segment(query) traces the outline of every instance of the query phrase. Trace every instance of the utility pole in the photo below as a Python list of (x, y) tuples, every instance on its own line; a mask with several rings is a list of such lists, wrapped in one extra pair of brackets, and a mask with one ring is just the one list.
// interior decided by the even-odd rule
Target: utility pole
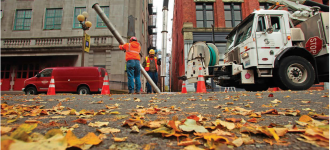
[[(215, 44), (215, 39), (214, 28), (214, 24), (210, 25), (212, 26), (212, 33), (213, 39), (212, 37), (213, 41), (214, 46)], [(214, 92), (214, 81), (212, 76), (211, 81), (212, 92), (213, 90)], [(220, 90), (221, 92), (221, 89)]]

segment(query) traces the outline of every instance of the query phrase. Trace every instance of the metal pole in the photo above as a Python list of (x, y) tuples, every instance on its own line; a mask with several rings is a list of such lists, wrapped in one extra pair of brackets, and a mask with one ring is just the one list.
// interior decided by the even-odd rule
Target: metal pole
[[(214, 28), (214, 24), (210, 25), (212, 26), (212, 31), (213, 39), (213, 43), (215, 46), (215, 39)], [(212, 76), (211, 81), (212, 93), (214, 90), (214, 81)]]
[(162, 12), (163, 10), (163, 22), (162, 39), (162, 56), (161, 61), (163, 61), (163, 63), (161, 65), (161, 73), (162, 91), (164, 92), (165, 81), (166, 73), (166, 61), (167, 45), (167, 36), (168, 30), (167, 32), (168, 15), (168, 0), (164, 0), (163, 7)]
[(84, 67), (84, 50), (85, 40), (84, 42), (85, 38), (85, 30), (83, 30), (82, 44), (82, 54), (81, 63), (81, 67)]
[[(103, 21), (114, 36), (118, 42), (122, 45), (126, 43), (126, 42), (115, 28), (105, 14), (100, 7), (98, 3), (95, 3), (92, 7), (97, 13)], [(152, 88), (157, 92), (155, 93), (160, 93), (160, 91), (156, 84), (153, 81), (142, 66), (140, 63), (141, 73), (142, 71), (142, 73), (150, 84), (151, 84)]]

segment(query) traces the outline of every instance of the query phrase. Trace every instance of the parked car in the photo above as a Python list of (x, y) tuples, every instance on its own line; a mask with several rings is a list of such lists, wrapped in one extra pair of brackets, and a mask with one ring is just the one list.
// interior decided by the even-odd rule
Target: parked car
[(53, 67), (51, 68), (46, 68), (41, 71), (34, 76), (24, 81), (24, 87), (26, 88), (21, 89), (27, 94), (36, 94), (42, 92), (47, 92), (52, 75), (55, 81), (55, 92), (76, 92), (79, 94), (88, 94), (92, 92), (101, 92), (102, 86), (103, 86), (104, 78), (106, 71), (104, 68), (96, 67)]

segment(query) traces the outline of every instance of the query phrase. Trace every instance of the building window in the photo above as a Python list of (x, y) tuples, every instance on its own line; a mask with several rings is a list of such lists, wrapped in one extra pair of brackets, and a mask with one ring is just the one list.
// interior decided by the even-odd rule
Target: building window
[(212, 24), (214, 24), (213, 6), (213, 3), (196, 3), (196, 21), (197, 27), (211, 27)]
[(86, 7), (75, 7), (74, 15), (73, 22), (73, 28), (81, 28), (81, 25), (79, 21), (77, 20), (77, 16), (81, 14), (85, 11), (86, 11)]
[(259, 3), (260, 9), (262, 9), (266, 10), (270, 8), (273, 4), (269, 3)]
[[(96, 27), (107, 27), (105, 23), (103, 21), (99, 16), (98, 14), (97, 16), (97, 23)], [(102, 11), (105, 13), (108, 18), (109, 18), (109, 6), (101, 6)]]
[(61, 29), (62, 17), (62, 8), (57, 8), (59, 9), (46, 9), (45, 22), (44, 30), (45, 29)]
[(144, 35), (144, 22), (142, 20), (142, 35)]
[(30, 30), (31, 23), (32, 11), (33, 10), (17, 10), (16, 12), (15, 21), (14, 30)]
[(0, 10), (0, 22), (2, 18), (2, 10)]
[(242, 19), (241, 12), (241, 4), (239, 3), (225, 3), (224, 7), (225, 13), (225, 23), (226, 27), (234, 27), (240, 23)]

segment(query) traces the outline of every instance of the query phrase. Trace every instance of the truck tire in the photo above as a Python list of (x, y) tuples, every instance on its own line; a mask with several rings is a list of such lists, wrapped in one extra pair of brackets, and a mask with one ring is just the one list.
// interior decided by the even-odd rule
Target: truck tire
[(25, 94), (28, 95), (36, 95), (37, 93), (37, 89), (34, 87), (29, 87), (25, 90)]
[(80, 86), (78, 89), (77, 93), (80, 94), (90, 94), (90, 90), (89, 89), (87, 86)]
[(280, 63), (280, 65), (277, 74), (280, 83), (285, 87), (282, 88), (286, 88), (292, 90), (306, 90), (311, 87), (314, 83), (315, 77), (315, 73), (314, 69), (312, 65), (309, 61), (302, 57), (298, 56), (291, 56), (284, 58)]

